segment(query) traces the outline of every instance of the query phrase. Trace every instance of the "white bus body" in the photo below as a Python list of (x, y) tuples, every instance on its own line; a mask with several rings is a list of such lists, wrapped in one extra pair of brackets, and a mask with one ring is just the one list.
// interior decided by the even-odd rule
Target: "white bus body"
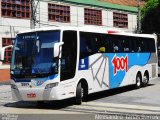
[[(77, 103), (81, 104), (81, 98), (88, 94), (129, 85), (136, 84), (137, 87), (146, 86), (149, 80), (155, 79), (158, 75), (156, 41), (156, 38), (152, 35), (126, 33), (118, 30), (95, 27), (53, 27), (51, 28), (44, 28), (27, 31), (18, 34), (13, 49), (12, 61), (11, 66), (11, 85), (12, 93), (14, 100), (33, 101), (39, 101), (60, 100), (69, 98), (76, 97)], [(55, 45), (55, 43), (60, 43), (60, 45)], [(56, 47), (56, 50), (53, 48)]]

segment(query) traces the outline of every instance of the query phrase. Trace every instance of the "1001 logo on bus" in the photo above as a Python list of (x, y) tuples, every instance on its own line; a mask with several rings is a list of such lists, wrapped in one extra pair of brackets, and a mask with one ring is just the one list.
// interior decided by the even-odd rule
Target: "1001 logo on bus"
[(116, 54), (112, 60), (112, 62), (114, 69), (114, 75), (116, 75), (118, 70), (119, 72), (120, 70), (123, 71), (125, 70), (127, 73), (128, 69), (128, 56), (127, 55), (124, 57), (117, 57)]

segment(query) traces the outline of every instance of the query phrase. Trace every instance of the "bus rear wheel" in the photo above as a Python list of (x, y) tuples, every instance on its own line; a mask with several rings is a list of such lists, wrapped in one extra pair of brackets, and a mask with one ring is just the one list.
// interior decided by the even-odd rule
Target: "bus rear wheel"
[(82, 104), (82, 99), (84, 95), (84, 90), (80, 82), (77, 86), (76, 91), (76, 104), (78, 105)]
[(142, 83), (143, 87), (146, 87), (147, 86), (149, 81), (149, 77), (147, 73), (145, 73), (143, 77), (143, 79)]
[(137, 74), (136, 79), (136, 83), (135, 87), (138, 89), (141, 88), (142, 84), (142, 79), (140, 74)]

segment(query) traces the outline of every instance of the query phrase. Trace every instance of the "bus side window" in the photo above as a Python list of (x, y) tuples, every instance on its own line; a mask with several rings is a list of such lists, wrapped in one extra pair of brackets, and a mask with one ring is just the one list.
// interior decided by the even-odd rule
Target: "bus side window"
[(136, 41), (137, 51), (138, 52), (147, 52), (147, 48), (148, 50), (147, 45), (147, 41), (143, 40), (143, 38), (140, 38), (140, 39)]
[(137, 52), (141, 52), (142, 51), (141, 48), (141, 42), (138, 40), (136, 40), (136, 50)]
[(110, 43), (110, 47), (111, 45), (110, 50), (110, 52), (115, 53), (119, 53), (123, 52), (122, 39), (123, 39), (122, 36), (114, 35), (110, 35), (109, 37), (110, 37), (109, 39)]
[(98, 48), (99, 52), (104, 53), (109, 53), (110, 51), (110, 36), (105, 34), (101, 34), (101, 37), (98, 43)]
[(83, 58), (88, 56), (93, 53), (92, 47), (90, 39), (90, 33), (81, 32), (80, 35), (80, 58)]
[(122, 40), (122, 45), (123, 49), (122, 47), (123, 51), (124, 52), (130, 52), (130, 48), (129, 41), (126, 37), (125, 40)]
[(130, 37), (130, 52), (134, 53), (135, 51), (136, 53), (136, 47), (135, 38), (134, 37)]
[(117, 40), (113, 40), (112, 43), (112, 52), (115, 52), (113, 53), (118, 52), (120, 51), (120, 49), (118, 43), (118, 41)]
[(147, 38), (147, 47), (148, 47), (150, 52), (155, 52), (156, 51), (155, 48), (155, 42), (153, 38), (149, 38), (148, 40)]
[(81, 32), (80, 35), (80, 57), (83, 58), (89, 56), (93, 54), (98, 53), (99, 48), (98, 47), (100, 46), (98, 46), (101, 42), (101, 34), (93, 33)]
[(80, 34), (80, 58), (84, 58), (85, 57), (87, 53), (86, 48), (86, 40), (85, 36), (84, 36)]
[[(90, 40), (91, 48), (93, 53), (91, 54), (98, 53), (101, 46), (102, 47), (104, 48), (105, 46), (104, 45), (104, 41), (102, 40), (102, 36), (101, 35), (103, 34), (97, 33), (90, 33), (90, 37), (89, 42)], [(105, 51), (104, 50), (104, 52), (105, 52)]]
[(97, 49), (99, 53), (104, 53), (108, 50), (106, 49), (107, 45), (105, 39), (105, 35), (101, 34), (99, 34), (99, 38), (97, 42)]
[(105, 41), (105, 52), (108, 53), (110, 52), (110, 41), (107, 39), (103, 40)]
[(86, 42), (85, 37), (82, 36), (80, 39), (80, 51), (84, 53), (86, 52), (86, 48), (83, 46), (86, 46)]

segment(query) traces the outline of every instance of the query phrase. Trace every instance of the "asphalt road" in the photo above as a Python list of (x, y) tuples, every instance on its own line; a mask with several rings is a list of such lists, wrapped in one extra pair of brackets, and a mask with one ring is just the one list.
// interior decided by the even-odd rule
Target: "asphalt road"
[(88, 99), (84, 101), (82, 105), (78, 106), (74, 105), (74, 101), (75, 100), (71, 99), (60, 101), (54, 101), (45, 103), (43, 106), (39, 107), (38, 108), (35, 102), (27, 102), (19, 101), (21, 102), (13, 101), (12, 98), (11, 93), (9, 85), (0, 85), (0, 119), (4, 120), (8, 119), (21, 120), (21, 119), (26, 120), (45, 120), (43, 119), (50, 120), (54, 120), (54, 119), (58, 120), (63, 119), (68, 120), (72, 120), (76, 119), (79, 120), (83, 120), (88, 119), (86, 120), (99, 119), (110, 119), (115, 117), (116, 116), (120, 119), (129, 119), (136, 118), (134, 119), (141, 118), (146, 119), (147, 116), (150, 119), (160, 119), (159, 114), (160, 116), (160, 78), (157, 79), (152, 81), (150, 81), (149, 86), (140, 89), (136, 89), (132, 86), (129, 86), (117, 89), (96, 93), (88, 96)]
[(102, 95), (101, 97), (98, 95), (100, 98), (94, 98), (93, 96), (93, 101), (95, 102), (112, 103), (125, 104), (140, 105), (155, 106), (159, 106), (160, 108), (160, 78), (157, 79), (152, 81), (150, 81), (149, 86), (138, 89), (135, 89), (134, 86), (124, 87), (119, 89), (115, 89), (107, 92), (107, 91), (101, 93)]

